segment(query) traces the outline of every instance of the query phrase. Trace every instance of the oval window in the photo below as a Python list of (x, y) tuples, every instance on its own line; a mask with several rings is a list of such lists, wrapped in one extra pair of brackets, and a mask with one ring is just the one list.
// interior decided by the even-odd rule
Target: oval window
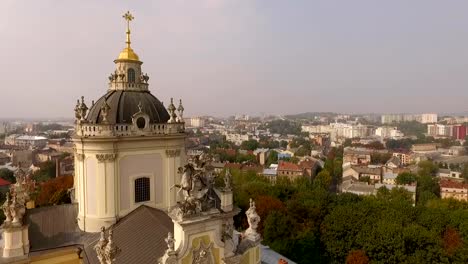
[(145, 118), (141, 117), (139, 117), (136, 122), (138, 128), (141, 129), (145, 128), (146, 122)]

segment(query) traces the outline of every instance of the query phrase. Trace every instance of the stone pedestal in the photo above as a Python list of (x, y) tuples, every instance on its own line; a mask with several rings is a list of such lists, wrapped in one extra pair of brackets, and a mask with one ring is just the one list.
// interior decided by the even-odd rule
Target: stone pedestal
[(29, 253), (29, 244), (28, 231), (28, 227), (29, 226), (25, 225), (20, 227), (4, 227), (3, 235), (4, 239), (3, 257), (5, 258), (23, 256)]
[(214, 189), (221, 201), (221, 205), (220, 209), (224, 212), (229, 212), (233, 210), (233, 195), (232, 190), (222, 190)]

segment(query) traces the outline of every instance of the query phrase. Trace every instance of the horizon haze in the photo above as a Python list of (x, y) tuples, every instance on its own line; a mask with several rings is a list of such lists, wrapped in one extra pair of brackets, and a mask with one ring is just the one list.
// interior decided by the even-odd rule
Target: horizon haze
[(5, 0), (2, 4), (3, 14), (0, 18), (1, 48), (4, 63), (0, 64), (2, 86), (1, 91), (0, 118), (74, 118), (73, 109), (78, 98), (84, 95), (88, 105), (107, 91), (107, 77), (114, 69), (114, 60), (125, 45), (125, 22), (121, 16), (129, 9), (136, 18), (131, 24), (132, 47), (143, 62), (143, 71), (149, 74), (150, 91), (167, 105), (171, 97), (183, 100), (187, 116), (198, 115), (225, 116), (237, 114), (292, 114), (308, 112), (369, 113), (414, 113), (431, 112), (444, 113), (468, 111), (466, 104), (468, 79), (468, 2), (426, 0), (381, 2), (362, 0), (349, 2), (327, 1), (237, 1), (233, 0), (167, 1), (138, 2), (132, 1), (91, 1), (69, 2), (48, 0), (31, 2), (27, 1)]

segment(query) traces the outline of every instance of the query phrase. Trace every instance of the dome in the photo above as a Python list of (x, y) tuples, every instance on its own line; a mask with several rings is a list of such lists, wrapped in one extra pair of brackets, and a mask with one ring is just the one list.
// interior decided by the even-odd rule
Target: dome
[(132, 124), (132, 116), (140, 111), (139, 104), (141, 107), (141, 111), (149, 116), (149, 123), (167, 123), (170, 117), (166, 109), (160, 101), (148, 91), (110, 90), (95, 103), (90, 109), (86, 119), (88, 122), (97, 124), (102, 123), (103, 116), (102, 118), (101, 110), (106, 100), (110, 108), (107, 117), (108, 122), (111, 124)]
[(132, 48), (124, 48), (120, 54), (119, 55), (117, 60), (125, 60), (138, 61), (139, 63), (139, 58), (137, 54), (134, 52)]

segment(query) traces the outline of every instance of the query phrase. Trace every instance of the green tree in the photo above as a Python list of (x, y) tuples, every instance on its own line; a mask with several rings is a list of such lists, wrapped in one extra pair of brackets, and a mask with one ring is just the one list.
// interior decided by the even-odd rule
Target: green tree
[(398, 174), (398, 176), (396, 178), (396, 183), (402, 185), (411, 184), (415, 182), (416, 182), (416, 180), (417, 176), (409, 172), (405, 172)]
[(251, 150), (252, 151), (258, 148), (259, 146), (259, 144), (257, 140), (253, 139), (247, 141), (243, 141), (241, 145), (241, 149), (247, 150)]
[(269, 166), (272, 164), (274, 164), (278, 162), (278, 153), (275, 151), (270, 151), (266, 162), (266, 165)]
[(464, 181), (468, 181), (468, 163), (464, 163), (463, 166), (462, 173), (462, 177), (466, 180)]
[(327, 170), (322, 170), (322, 171), (318, 173), (314, 180), (314, 186), (325, 189), (328, 189), (332, 182), (332, 178), (330, 174)]

